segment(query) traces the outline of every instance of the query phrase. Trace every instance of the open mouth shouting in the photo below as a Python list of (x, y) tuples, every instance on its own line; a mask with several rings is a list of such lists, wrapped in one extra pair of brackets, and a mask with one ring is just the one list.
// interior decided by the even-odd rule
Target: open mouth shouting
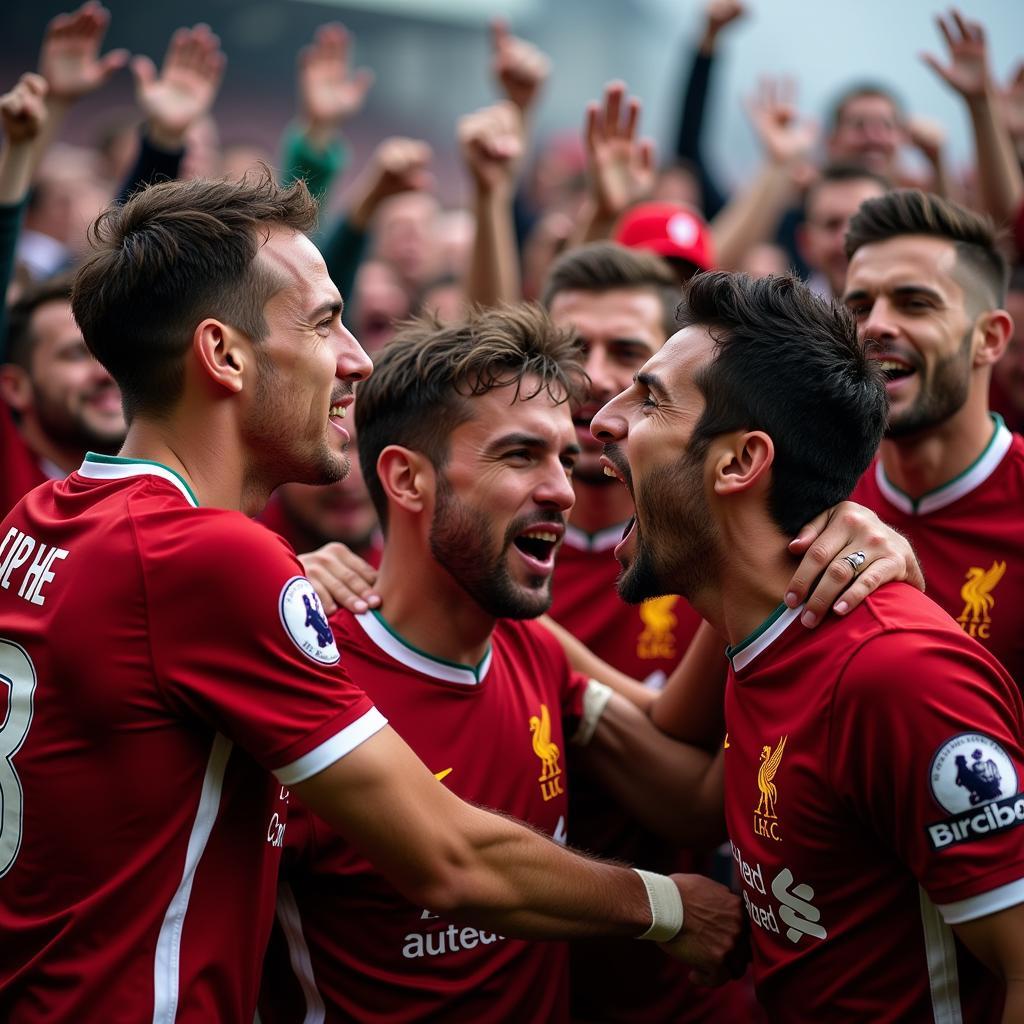
[(346, 443), (350, 440), (350, 436), (341, 421), (345, 419), (349, 408), (354, 401), (354, 394), (344, 394), (332, 396), (331, 404), (329, 408), (328, 417), (331, 426), (343, 435), (343, 439)]
[(891, 352), (887, 352), (872, 356), (879, 365), (885, 377), (887, 394), (892, 396), (904, 390), (907, 383), (917, 376), (918, 370), (912, 362), (900, 354)]
[(550, 575), (554, 568), (556, 552), (564, 535), (564, 525), (560, 522), (547, 521), (535, 522), (525, 526), (513, 535), (512, 544), (532, 574), (537, 575)]

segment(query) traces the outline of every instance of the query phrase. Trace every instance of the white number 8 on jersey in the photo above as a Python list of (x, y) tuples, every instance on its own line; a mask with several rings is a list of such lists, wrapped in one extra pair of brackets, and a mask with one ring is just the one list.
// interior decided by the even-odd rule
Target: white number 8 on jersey
[(23, 648), (9, 641), (0, 640), (0, 683), (7, 688), (7, 714), (0, 726), (0, 841), (0, 878), (10, 869), (19, 851), (22, 833), (23, 795), (21, 784), (13, 763), (13, 758), (24, 742), (32, 722), (36, 675), (33, 663)]

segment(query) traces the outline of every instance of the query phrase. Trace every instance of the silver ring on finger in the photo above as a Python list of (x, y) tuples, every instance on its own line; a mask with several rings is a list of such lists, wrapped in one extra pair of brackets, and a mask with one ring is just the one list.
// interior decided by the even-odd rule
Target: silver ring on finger
[(852, 569), (854, 576), (858, 575), (867, 559), (866, 554), (862, 551), (856, 551), (843, 556), (841, 560), (846, 562)]

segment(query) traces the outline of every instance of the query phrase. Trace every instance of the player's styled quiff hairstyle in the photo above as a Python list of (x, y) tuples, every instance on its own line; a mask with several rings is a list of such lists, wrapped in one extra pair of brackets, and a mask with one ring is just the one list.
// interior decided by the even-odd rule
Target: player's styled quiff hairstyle
[(864, 202), (851, 220), (846, 239), (846, 256), (851, 257), (862, 246), (908, 235), (926, 235), (950, 241), (955, 247), (958, 264), (967, 268), (991, 289), (990, 300), (998, 307), (1004, 302), (1007, 279), (1007, 263), (997, 245), (998, 233), (994, 223), (988, 217), (974, 212), (936, 195), (913, 189), (901, 189)]
[(127, 419), (140, 412), (155, 416), (167, 411), (180, 396), (184, 378), (184, 357), (198, 323), (209, 316), (221, 319), (258, 342), (266, 336), (263, 308), (281, 283), (257, 261), (258, 252), (273, 226), (308, 232), (316, 223), (317, 205), (301, 181), (285, 189), (276, 184), (268, 168), (239, 182), (197, 180), (164, 182), (139, 191), (122, 206), (110, 206), (89, 229), (93, 250), (76, 275), (72, 298), (73, 311), (89, 348), (120, 385)]
[(545, 391), (558, 403), (581, 400), (590, 386), (572, 332), (556, 328), (538, 305), (521, 305), (471, 312), (464, 322), (444, 327), (432, 316), (406, 322), (378, 355), (371, 378), (359, 384), (355, 406), (358, 450), (363, 475), (383, 530), (387, 525), (387, 498), (376, 472), (379, 455), (390, 444), (424, 453), (440, 471), (448, 460), (450, 433), (474, 414), (469, 398), (503, 386), (515, 389), (512, 395), (526, 399)]
[(775, 521), (785, 534), (793, 537), (804, 523), (849, 495), (873, 457), (884, 431), (887, 409), (883, 375), (858, 341), (855, 321), (843, 307), (815, 296), (807, 287), (790, 275), (753, 279), (746, 275), (707, 271), (688, 283), (678, 314), (680, 326), (706, 326), (715, 344), (714, 356), (694, 376), (706, 404), (690, 440), (690, 457), (702, 459), (713, 437), (739, 430), (762, 430), (772, 438), (774, 449), (769, 507)]
[(548, 272), (542, 297), (543, 306), (548, 310), (558, 293), (569, 291), (600, 293), (616, 289), (651, 289), (661, 301), (663, 313), (663, 327), (667, 337), (676, 331), (675, 311), (680, 299), (680, 285), (675, 273), (667, 262), (654, 253), (629, 248), (613, 242), (596, 242), (574, 248), (557, 259)]

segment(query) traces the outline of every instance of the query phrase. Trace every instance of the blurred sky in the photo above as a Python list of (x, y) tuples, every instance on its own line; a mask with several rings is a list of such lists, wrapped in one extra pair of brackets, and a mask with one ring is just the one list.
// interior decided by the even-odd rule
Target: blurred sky
[[(319, 23), (337, 18), (355, 32), (357, 61), (373, 67), (378, 79), (362, 117), (350, 128), (357, 163), (384, 134), (402, 133), (426, 138), (449, 157), (438, 160), (442, 190), (450, 200), (461, 192), (453, 141), (455, 117), (495, 98), (488, 76), (487, 19), (496, 13), (509, 17), (513, 30), (532, 39), (552, 56), (555, 70), (538, 117), (539, 134), (577, 129), (586, 100), (597, 97), (607, 79), (621, 76), (645, 102), (644, 131), (655, 136), (663, 153), (671, 143), (690, 44), (699, 33), (704, 5), (674, 0), (362, 0), (343, 4), (308, 0), (182, 0), (160, 5), (111, 0), (112, 23), (107, 42), (159, 58), (174, 27), (204, 19), (221, 35), (229, 58), (229, 72), (217, 109), (226, 141), (237, 142), (258, 138), (272, 146), (293, 109), (295, 53)], [(946, 126), (954, 165), (970, 160), (970, 129), (961, 103), (919, 59), (921, 49), (942, 53), (932, 4), (921, 0), (750, 0), (748, 16), (725, 31), (709, 109), (706, 143), (723, 183), (734, 184), (752, 171), (758, 154), (739, 101), (764, 73), (792, 74), (799, 80), (801, 109), (821, 119), (833, 96), (848, 82), (869, 77), (893, 85), (911, 112), (939, 118)], [(47, 0), (30, 4), (18, 0), (0, 10), (0, 86), (7, 89), (21, 71), (33, 66), (44, 23), (67, 6)], [(988, 27), (994, 69), (1001, 80), (1024, 54), (1024, 0), (971, 0), (966, 9)], [(131, 109), (130, 77), (124, 72), (103, 93), (84, 102), (68, 129), (74, 138), (89, 142), (113, 109)]]

